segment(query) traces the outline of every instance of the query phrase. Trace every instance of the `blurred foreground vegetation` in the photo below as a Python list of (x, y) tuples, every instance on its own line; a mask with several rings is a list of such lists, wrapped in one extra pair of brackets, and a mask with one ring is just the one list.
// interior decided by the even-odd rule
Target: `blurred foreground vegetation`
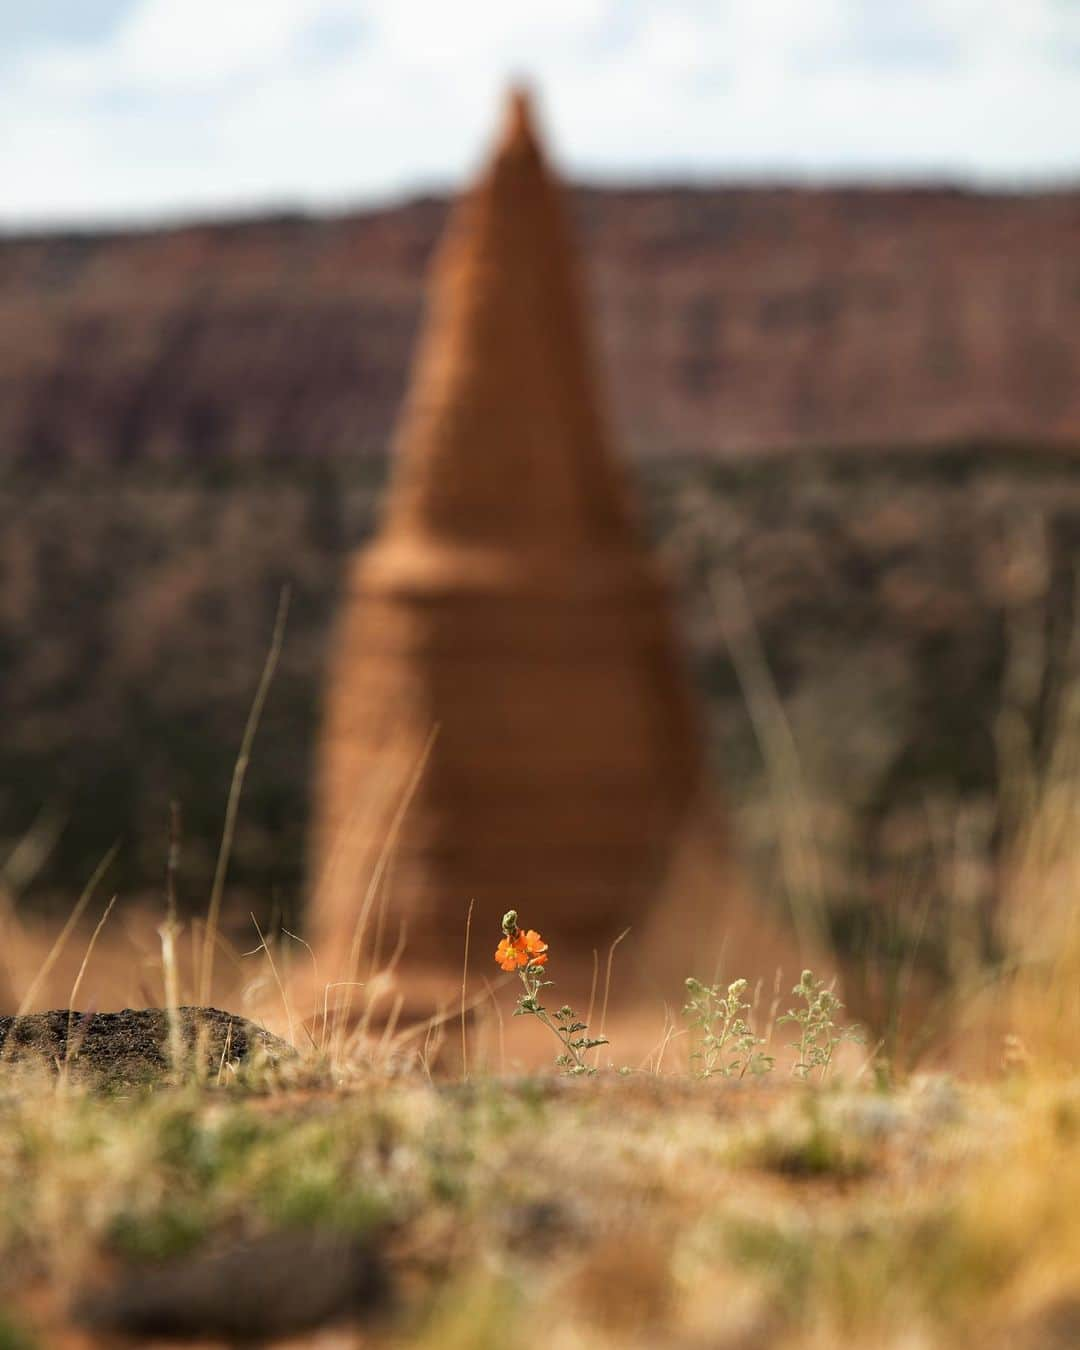
[(345, 1233), (367, 1243), (385, 1266), (393, 1297), (362, 1344), (477, 1347), (535, 1345), (538, 1327), (552, 1346), (864, 1347), (871, 1348), (992, 1346), (1066, 1350), (1080, 1334), (1080, 1087), (1026, 1071), (978, 1086), (930, 1076), (902, 1086), (738, 1083), (641, 1074), (446, 1083), (376, 1076), (300, 1094), (279, 1083), (198, 1092), (192, 1089), (121, 1099), (0, 1088), (0, 1346), (51, 1346), (84, 1292), (140, 1272), (182, 1270), (189, 1259), (276, 1232)]

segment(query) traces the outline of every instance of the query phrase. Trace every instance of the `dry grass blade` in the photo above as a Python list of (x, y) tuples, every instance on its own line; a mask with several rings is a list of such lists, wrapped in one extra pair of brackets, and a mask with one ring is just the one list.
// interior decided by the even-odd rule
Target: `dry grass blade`
[(466, 1013), (466, 1002), (469, 952), (471, 932), (471, 925), (475, 901), (470, 899), (466, 925), (461, 989), (461, 1004), (460, 1008), (461, 1030), (462, 1076), (463, 1082), (468, 1080), (468, 1071)]
[(599, 968), (598, 949), (594, 947), (592, 951), (592, 974), (589, 998), (585, 1020), (587, 1025), (592, 1025), (599, 974)]
[(36, 999), (92, 898), (98, 885), (115, 858), (119, 848), (118, 840), (109, 849), (95, 870), (72, 910), (67, 920), (18, 1007), (17, 1015), (22, 1016), (32, 1008)]
[(266, 955), (275, 981), (281, 996), (289, 1030), (289, 1043), (295, 1046), (295, 1034), (294, 1021), (290, 1005), (285, 988), (280, 977), (270, 949), (255, 917), (253, 912), (250, 916), (260, 940), (260, 948)]
[(66, 818), (51, 805), (40, 810), (26, 833), (18, 840), (0, 865), (0, 899), (5, 899), (10, 895), (16, 895), (27, 887), (41, 870), (52, 854), (65, 828)]
[[(605, 977), (604, 993), (599, 1031), (599, 1036), (602, 1040), (605, 1035), (614, 953), (617, 947), (628, 935), (630, 931), (629, 927), (622, 931), (612, 943), (609, 949)], [(601, 1047), (597, 1047), (596, 1054), (596, 1062), (598, 1063)]]
[(346, 980), (340, 983), (351, 991), (346, 998), (344, 1007), (336, 1010), (333, 1041), (340, 1045), (343, 1037), (347, 1038), (352, 1012), (351, 989), (356, 986), (363, 942), (371, 909), (394, 851), (409, 808), (419, 787), (438, 733), (436, 725), (431, 730), (399, 802), (374, 867), (354, 928), (349, 957)]
[(116, 903), (118, 897), (113, 895), (107, 905), (93, 932), (69, 996), (69, 1011), (67, 1033), (65, 1045), (65, 1068), (69, 1059), (72, 1042), (72, 1028), (80, 989), (95, 945)]
[(821, 864), (813, 839), (802, 765), (793, 733), (769, 667), (742, 581), (733, 573), (722, 580), (711, 578), (710, 588), (717, 617), (763, 757), (777, 808), (780, 850), (792, 919), (805, 954), (826, 948), (825, 889)]
[(505, 1019), (494, 989), (488, 978), (484, 975), (483, 982), (490, 999), (491, 1004), (496, 1020), (499, 1051), (499, 1075), (506, 1073), (505, 1026)]
[(220, 849), (218, 855), (208, 908), (199, 973), (198, 1002), (205, 1007), (211, 996), (215, 942), (218, 928), (225, 881), (235, 833), (240, 800), (255, 737), (272, 680), (281, 654), (289, 606), (290, 591), (287, 586), (282, 588), (270, 647), (248, 716), (232, 776)]
[(179, 1002), (179, 977), (176, 947), (180, 931), (177, 915), (176, 886), (180, 860), (181, 840), (181, 819), (179, 803), (173, 801), (170, 806), (169, 842), (166, 869), (166, 916), (164, 924), (159, 930), (161, 942), (165, 997), (169, 1028), (170, 1061), (174, 1074), (180, 1074), (183, 1048), (178, 1014)]

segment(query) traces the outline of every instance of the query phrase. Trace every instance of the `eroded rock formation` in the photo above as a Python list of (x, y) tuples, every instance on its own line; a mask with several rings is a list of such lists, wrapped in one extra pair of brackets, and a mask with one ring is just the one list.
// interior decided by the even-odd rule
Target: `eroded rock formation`
[(697, 787), (699, 766), (695, 720), (670, 626), (666, 593), (644, 550), (594, 389), (578, 274), (559, 195), (537, 144), (523, 96), (517, 95), (491, 162), (454, 214), (434, 270), (429, 313), (398, 435), (395, 476), (381, 532), (352, 566), (330, 677), (318, 793), (313, 907), (323, 966), (340, 970), (360, 925), (367, 943), (382, 935), (387, 954), (404, 927), (409, 957), (458, 969), (468, 906), (475, 904), (474, 929), (486, 943), (511, 905), (589, 951), (647, 910)]

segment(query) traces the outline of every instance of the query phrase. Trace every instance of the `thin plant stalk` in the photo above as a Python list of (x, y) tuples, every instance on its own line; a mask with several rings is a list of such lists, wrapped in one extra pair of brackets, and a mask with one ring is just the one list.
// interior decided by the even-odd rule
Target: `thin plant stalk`
[(168, 1022), (170, 1060), (174, 1076), (180, 1073), (183, 1055), (183, 1046), (178, 1012), (180, 1001), (177, 944), (180, 933), (177, 911), (177, 878), (179, 870), (181, 847), (181, 819), (179, 803), (173, 801), (170, 808), (170, 828), (166, 870), (166, 919), (159, 931), (161, 941), (166, 1010)]
[(352, 1011), (352, 988), (356, 986), (363, 940), (371, 908), (396, 845), (409, 808), (418, 789), (438, 732), (436, 725), (431, 730), (400, 800), (381, 848), (359, 912), (354, 930), (344, 985), (349, 989), (344, 1008), (336, 1011), (334, 1040), (338, 1041), (346, 1034)]
[[(609, 948), (606, 966), (603, 998), (599, 1031), (600, 1044), (605, 1044), (605, 1033), (611, 983), (614, 953), (616, 948), (628, 935), (631, 930), (628, 926), (618, 935)], [(596, 1046), (596, 1057), (597, 1061), (600, 1053), (600, 1046)]]
[(93, 896), (99, 883), (115, 858), (119, 848), (118, 840), (110, 848), (99, 863), (72, 910), (66, 922), (18, 1007), (16, 1016), (23, 1016), (33, 1005), (42, 986), (47, 979)]
[(70, 1054), (72, 1042), (72, 1031), (78, 994), (96, 942), (110, 915), (118, 897), (114, 894), (109, 901), (92, 934), (75, 980), (69, 997), (68, 1022), (65, 1049), (64, 1065), (66, 1070)]
[(240, 801), (255, 737), (282, 649), (290, 599), (290, 588), (286, 586), (281, 590), (271, 643), (245, 726), (231, 781), (223, 829), (208, 906), (201, 958), (198, 989), (200, 1006), (208, 1004), (212, 988), (214, 954), (225, 882), (235, 836)]
[(465, 1005), (467, 990), (468, 967), (472, 917), (475, 903), (475, 899), (471, 899), (469, 906), (466, 925), (461, 989), (461, 1040), (462, 1062), (462, 1080), (467, 1082), (468, 1076), (466, 1013)]
[(295, 1045), (295, 1037), (294, 1022), (291, 1008), (284, 985), (280, 977), (270, 949), (255, 917), (254, 913), (250, 914), (260, 940), (260, 945), (268, 960), (270, 968), (282, 999), (289, 1030), (289, 1043)]

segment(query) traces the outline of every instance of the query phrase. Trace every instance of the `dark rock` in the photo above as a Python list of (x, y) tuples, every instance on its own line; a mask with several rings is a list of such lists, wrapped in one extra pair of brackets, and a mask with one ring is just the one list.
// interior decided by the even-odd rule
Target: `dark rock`
[(218, 1337), (232, 1344), (249, 1344), (302, 1332), (338, 1321), (370, 1317), (387, 1306), (389, 1287), (384, 1265), (367, 1240), (334, 1233), (291, 1232), (270, 1235), (216, 1252), (129, 1272), (110, 1289), (84, 1295), (73, 1308), (76, 1320), (91, 1329), (130, 1337), (184, 1340)]
[[(79, 1076), (113, 1085), (155, 1080), (169, 1069), (169, 1018), (165, 1009), (127, 1009), (118, 1012), (86, 1013), (65, 1009), (13, 1017), (0, 1017), (0, 1065), (39, 1063), (55, 1069), (65, 1065)], [(261, 1055), (271, 1065), (296, 1055), (291, 1046), (245, 1019), (213, 1008), (183, 1007), (177, 1010), (184, 1050), (204, 1049), (206, 1071), (216, 1071), (223, 1063), (234, 1066), (249, 1063)]]

